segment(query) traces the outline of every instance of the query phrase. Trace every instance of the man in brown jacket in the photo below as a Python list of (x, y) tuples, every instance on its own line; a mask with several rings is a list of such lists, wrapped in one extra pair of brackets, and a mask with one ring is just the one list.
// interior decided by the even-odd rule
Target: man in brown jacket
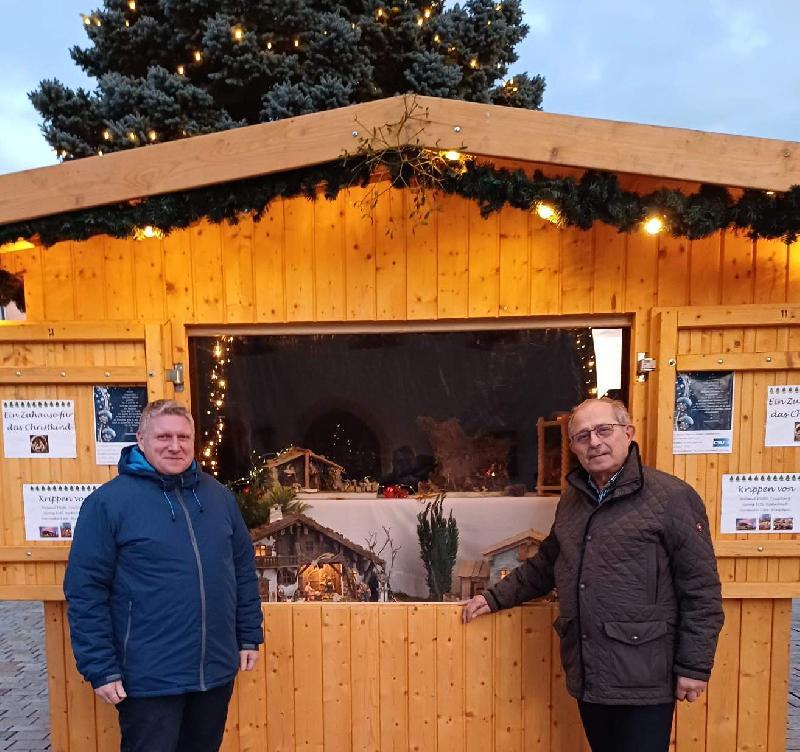
[(561, 639), (561, 655), (569, 693), (577, 698), (583, 724), (593, 752), (667, 752), (675, 699), (693, 702), (705, 692), (723, 619), (720, 585), (703, 502), (690, 486), (673, 476), (642, 465), (629, 413), (622, 403), (604, 398), (588, 400), (573, 409), (569, 423), (570, 443), (582, 467), (568, 474), (569, 487), (560, 500), (551, 532), (536, 554), (483, 594), (470, 599), (462, 610), (465, 624), (483, 614), (518, 605), (558, 589), (560, 615), (554, 626)]

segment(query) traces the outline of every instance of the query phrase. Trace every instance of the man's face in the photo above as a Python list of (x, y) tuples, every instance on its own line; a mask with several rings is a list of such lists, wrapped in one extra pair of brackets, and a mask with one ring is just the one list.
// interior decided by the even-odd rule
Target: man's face
[(626, 460), (634, 433), (634, 426), (614, 426), (609, 436), (600, 438), (593, 430), (586, 442), (575, 441), (574, 437), (598, 426), (618, 423), (613, 407), (609, 404), (601, 402), (591, 402), (578, 410), (574, 415), (570, 429), (571, 447), (583, 468), (593, 477), (613, 474)]
[(144, 432), (137, 433), (138, 446), (152, 466), (162, 475), (178, 475), (185, 471), (191, 464), (194, 458), (194, 433), (192, 425), (185, 417), (178, 415), (160, 415), (150, 419), (146, 424)]

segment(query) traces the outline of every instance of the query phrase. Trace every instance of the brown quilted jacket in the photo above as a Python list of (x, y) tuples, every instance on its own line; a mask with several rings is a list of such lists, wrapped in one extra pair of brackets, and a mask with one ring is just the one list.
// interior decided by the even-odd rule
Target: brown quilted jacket
[(690, 486), (671, 475), (641, 465), (637, 444), (632, 443), (629, 456), (613, 491), (600, 507), (588, 486), (586, 473), (579, 468), (568, 476), (570, 486), (560, 500), (552, 529), (536, 556), (522, 564), (484, 594), (492, 611), (511, 607), (546, 594), (557, 587), (561, 614), (553, 625), (561, 639), (561, 654), (569, 694), (591, 703), (653, 705), (673, 700), (675, 675), (707, 680), (711, 672), (718, 635), (723, 623), (720, 583), (703, 502)]

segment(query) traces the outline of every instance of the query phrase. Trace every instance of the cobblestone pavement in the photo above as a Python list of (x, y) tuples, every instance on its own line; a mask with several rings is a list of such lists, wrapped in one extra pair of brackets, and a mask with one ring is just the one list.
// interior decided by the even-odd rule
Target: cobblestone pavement
[(45, 662), (43, 608), (42, 603), (14, 602), (0, 602), (0, 751), (13, 750), (17, 752), (38, 752), (42, 750), (50, 750), (46, 667)]
[[(47, 700), (47, 680), (45, 666), (43, 627), (43, 609), (41, 603), (11, 602), (0, 602), (0, 751), (31, 752), (50, 751)], [(791, 637), (791, 665), (787, 738), (787, 752), (800, 752), (800, 600), (795, 600), (793, 610), (793, 621)]]
[(795, 599), (793, 603), (793, 619), (791, 635), (791, 666), (789, 680), (789, 697), (787, 743), (786, 752), (800, 752), (800, 599)]

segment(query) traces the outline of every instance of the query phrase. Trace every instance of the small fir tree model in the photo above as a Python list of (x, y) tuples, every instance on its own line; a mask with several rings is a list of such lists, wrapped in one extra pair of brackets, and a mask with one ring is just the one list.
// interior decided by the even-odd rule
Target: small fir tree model
[(445, 593), (451, 592), (452, 571), (456, 561), (458, 548), (458, 528), (451, 509), (446, 520), (443, 514), (443, 502), (446, 494), (440, 494), (432, 501), (427, 503), (424, 510), (417, 515), (418, 523), (417, 529), (420, 546), (420, 555), (427, 572), (427, 581), (431, 600), (442, 601)]
[(276, 505), (280, 507), (283, 515), (297, 514), (305, 512), (309, 508), (308, 504), (296, 498), (297, 494), (293, 488), (279, 485), (269, 485), (265, 478), (265, 474), (255, 470), (251, 474), (248, 482), (233, 491), (246, 525), (251, 529), (267, 523), (269, 519), (270, 510)]
[(470, 0), (445, 11), (442, 2), (409, 0), (104, 0), (102, 7), (82, 17), (90, 46), (69, 51), (74, 61), (98, 84), (93, 91), (70, 89), (55, 79), (44, 80), (29, 97), (43, 118), (42, 131), (62, 159), (78, 158), (293, 116), (406, 93), (413, 93), (539, 110), (544, 89), (544, 78), (523, 73), (507, 78), (510, 66), (518, 59), (514, 49), (527, 33), (520, 0)]

